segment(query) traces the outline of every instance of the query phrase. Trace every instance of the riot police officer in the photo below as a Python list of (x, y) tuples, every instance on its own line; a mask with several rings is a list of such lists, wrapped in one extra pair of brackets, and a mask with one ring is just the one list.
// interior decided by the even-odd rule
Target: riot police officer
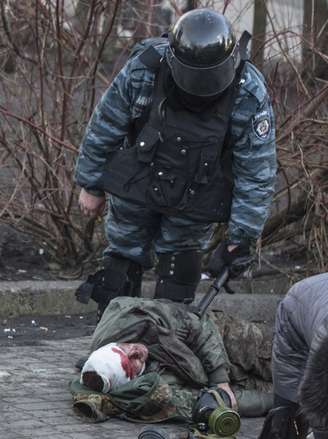
[(137, 46), (96, 107), (89, 123), (81, 146), (76, 168), (75, 179), (82, 188), (79, 200), (80, 208), (85, 215), (94, 216), (101, 212), (105, 203), (105, 193), (109, 193), (106, 231), (109, 244), (105, 251), (104, 268), (99, 278), (90, 279), (89, 285), (98, 285), (78, 292), (78, 297), (85, 301), (84, 293), (98, 300), (102, 311), (111, 298), (121, 295), (139, 295), (142, 272), (153, 266), (155, 252), (158, 258), (157, 271), (158, 276), (155, 297), (187, 302), (192, 300), (201, 275), (201, 255), (209, 241), (214, 223), (224, 222), (229, 224), (228, 239), (219, 253), (225, 264), (233, 265), (235, 258), (249, 253), (249, 246), (259, 238), (268, 214), (274, 188), (276, 164), (274, 117), (263, 76), (247, 59), (247, 33), (238, 42), (227, 18), (217, 12), (209, 9), (196, 9), (181, 16), (167, 36), (145, 40)]

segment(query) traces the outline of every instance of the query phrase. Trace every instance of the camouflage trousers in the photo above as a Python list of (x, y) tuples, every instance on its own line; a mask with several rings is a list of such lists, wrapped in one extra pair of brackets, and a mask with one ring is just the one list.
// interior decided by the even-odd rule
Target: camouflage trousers
[[(154, 423), (169, 420), (192, 422), (192, 408), (199, 395), (199, 390), (180, 383), (173, 375), (168, 374), (160, 375), (156, 373), (148, 373), (133, 380), (129, 383), (108, 394), (94, 392), (80, 384), (78, 380), (74, 380), (70, 386), (74, 401), (74, 409), (79, 415), (86, 416), (96, 421), (103, 421), (113, 417), (118, 417), (138, 422)], [(255, 390), (246, 390), (233, 388), (237, 400), (238, 410), (241, 416), (250, 417), (257, 417), (265, 415), (273, 406), (273, 395)]]
[(222, 311), (210, 311), (210, 317), (219, 329), (230, 363), (230, 373), (229, 371), (230, 382), (239, 388), (250, 390), (256, 390), (266, 392), (272, 392), (271, 354), (272, 350), (273, 325), (262, 323), (258, 323), (234, 318), (224, 314)]
[(70, 389), (73, 396), (74, 404), (74, 408), (77, 414), (81, 416), (86, 416), (96, 422), (100, 422), (108, 419), (111, 417), (118, 417), (136, 422), (145, 422), (149, 423), (170, 420), (191, 421), (192, 406), (198, 395), (199, 390), (190, 388), (177, 383), (176, 379), (171, 376), (161, 376), (156, 373), (149, 373), (135, 379), (126, 385), (120, 387), (118, 391), (113, 391), (109, 394), (95, 392), (80, 384), (78, 379), (73, 380), (70, 385)]
[(105, 230), (109, 245), (105, 251), (105, 256), (111, 253), (115, 253), (137, 262), (147, 269), (153, 266), (155, 253), (179, 252), (183, 252), (191, 250), (204, 250), (206, 247), (212, 235), (213, 224), (198, 223), (182, 217), (167, 216), (151, 210), (144, 206), (140, 206), (114, 196), (109, 196), (108, 201), (108, 214), (106, 220)]

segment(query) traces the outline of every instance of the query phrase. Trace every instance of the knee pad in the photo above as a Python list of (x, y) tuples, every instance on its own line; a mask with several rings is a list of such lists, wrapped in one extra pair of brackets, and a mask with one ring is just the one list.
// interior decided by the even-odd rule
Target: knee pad
[(133, 296), (140, 295), (141, 289), (141, 283), (143, 271), (141, 265), (117, 255), (109, 255), (104, 262), (104, 269), (98, 271), (94, 274), (89, 276), (86, 282), (83, 283), (78, 289), (76, 293), (77, 300), (83, 303), (88, 303), (90, 298), (97, 302), (103, 310), (113, 298), (120, 296)]
[(195, 296), (195, 292), (201, 277), (201, 269), (202, 253), (194, 250), (180, 253), (167, 253), (159, 255), (157, 269), (158, 278), (155, 291), (155, 299), (164, 298), (179, 302), (189, 303), (193, 301)]
[(105, 262), (102, 297), (101, 301), (109, 302), (112, 299), (119, 296), (141, 296), (141, 284), (143, 272), (143, 269), (141, 265), (123, 257), (115, 255), (112, 255), (106, 258)]

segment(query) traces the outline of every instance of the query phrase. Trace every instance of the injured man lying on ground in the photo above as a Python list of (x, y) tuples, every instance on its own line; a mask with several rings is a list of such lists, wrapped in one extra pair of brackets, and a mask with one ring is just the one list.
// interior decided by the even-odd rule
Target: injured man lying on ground
[[(260, 377), (259, 371), (265, 369), (264, 363), (270, 363), (270, 358), (259, 360), (257, 365), (251, 360), (252, 352), (245, 361), (244, 373), (242, 364), (231, 365), (217, 324), (218, 316), (205, 316), (200, 319), (194, 311), (187, 305), (162, 299), (155, 300), (126, 297), (118, 297), (110, 302), (95, 330), (91, 346), (91, 353), (83, 366), (80, 377), (72, 381), (70, 387), (74, 400), (74, 408), (79, 415), (86, 416), (98, 421), (105, 420), (115, 416), (130, 420), (141, 420), (148, 423), (169, 420), (179, 420), (196, 423), (206, 433), (217, 433), (218, 437), (231, 436), (238, 430), (239, 416), (263, 416), (272, 407), (272, 393), (259, 391), (258, 379), (247, 380), (247, 368)], [(233, 332), (237, 334), (241, 357), (245, 349), (259, 350), (261, 334), (247, 326), (238, 331), (238, 324)], [(220, 424), (216, 418), (209, 427), (209, 414), (219, 407), (219, 414), (226, 411), (227, 420)], [(271, 376), (266, 377), (270, 382)]]

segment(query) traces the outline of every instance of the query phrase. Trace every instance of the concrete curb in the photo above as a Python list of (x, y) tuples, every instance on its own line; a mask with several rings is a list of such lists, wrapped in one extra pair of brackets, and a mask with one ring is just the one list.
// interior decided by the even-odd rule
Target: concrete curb
[(8, 282), (0, 282), (0, 318), (15, 317), (25, 315), (40, 315), (63, 314), (74, 314), (92, 312), (97, 308), (93, 302), (87, 305), (83, 305), (77, 302), (74, 295), (76, 288), (80, 285), (80, 281), (12, 281)]
[[(92, 300), (87, 306), (77, 302), (74, 294), (81, 281), (9, 281), (0, 283), (0, 318), (6, 318), (27, 315), (84, 314), (96, 311), (96, 305)], [(249, 281), (237, 282), (231, 282), (231, 286), (237, 293), (233, 295), (223, 293), (218, 296), (213, 303), (211, 308), (222, 311), (229, 315), (248, 320), (273, 322), (276, 308), (283, 295), (276, 294), (279, 290), (285, 293), (287, 289), (275, 279), (275, 283), (266, 282), (265, 286), (256, 283), (255, 294), (244, 294), (249, 292)], [(151, 298), (154, 293), (155, 281), (144, 281), (143, 286), (143, 296)], [(201, 281), (196, 298), (196, 304), (212, 283), (210, 281)]]

